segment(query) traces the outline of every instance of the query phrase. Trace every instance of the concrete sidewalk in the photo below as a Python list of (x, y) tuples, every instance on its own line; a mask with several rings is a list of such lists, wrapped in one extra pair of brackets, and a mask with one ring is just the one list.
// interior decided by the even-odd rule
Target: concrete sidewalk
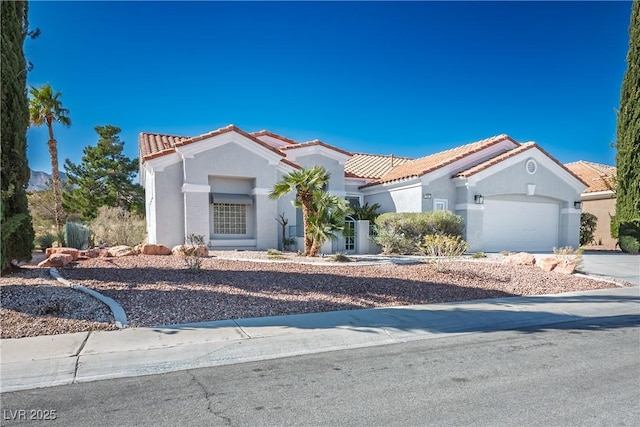
[(104, 331), (0, 340), (1, 374), (0, 390), (4, 392), (96, 380), (152, 374), (321, 352), (395, 343), (421, 339), (440, 338), (458, 334), (485, 332), (522, 328), (548, 328), (555, 324), (590, 318), (609, 318), (623, 316), (637, 316), (640, 323), (640, 287), (607, 289), (542, 296), (504, 298), (452, 303), (358, 310), (220, 321), (151, 328), (133, 328), (116, 331)]

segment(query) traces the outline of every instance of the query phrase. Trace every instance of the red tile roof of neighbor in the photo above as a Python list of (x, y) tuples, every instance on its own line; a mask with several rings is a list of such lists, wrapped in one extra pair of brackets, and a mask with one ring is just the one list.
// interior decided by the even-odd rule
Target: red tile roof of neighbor
[(616, 168), (612, 166), (584, 161), (576, 161), (565, 165), (569, 170), (582, 179), (588, 187), (584, 192), (588, 193), (606, 191), (610, 191), (615, 189), (615, 182)]
[(372, 179), (378, 179), (390, 172), (393, 168), (413, 160), (412, 158), (398, 157), (391, 155), (380, 155), (356, 153), (345, 163), (345, 175), (349, 177)]

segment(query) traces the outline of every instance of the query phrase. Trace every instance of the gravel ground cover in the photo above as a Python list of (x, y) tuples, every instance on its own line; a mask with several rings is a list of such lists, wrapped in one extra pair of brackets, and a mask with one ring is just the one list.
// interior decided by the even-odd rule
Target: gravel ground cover
[[(371, 265), (365, 262), (327, 264), (328, 258), (309, 259), (291, 254), (270, 256), (265, 252), (215, 252), (209, 258), (203, 259), (201, 272), (187, 271), (183, 259), (173, 256), (151, 256), (141, 255), (117, 258), (99, 258), (81, 261), (58, 271), (67, 279), (100, 292), (114, 299), (124, 308), (131, 326), (153, 326), (179, 323), (390, 306), (433, 303), (513, 296), (547, 294), (612, 287), (612, 284), (552, 272), (548, 273), (534, 267), (503, 265), (495, 260), (427, 261), (407, 265), (390, 263)], [(106, 306), (86, 295), (65, 287), (48, 276), (48, 270), (26, 266), (22, 271), (0, 279), (2, 294), (1, 320), (2, 339), (113, 328), (113, 319)]]

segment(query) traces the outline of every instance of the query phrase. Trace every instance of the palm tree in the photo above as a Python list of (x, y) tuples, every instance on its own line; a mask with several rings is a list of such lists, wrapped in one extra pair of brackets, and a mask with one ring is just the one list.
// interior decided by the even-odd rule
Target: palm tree
[(314, 191), (320, 191), (326, 186), (330, 178), (330, 174), (322, 166), (314, 166), (312, 167), (293, 171), (286, 175), (278, 182), (274, 186), (269, 195), (270, 199), (277, 199), (292, 191), (296, 191), (296, 200), (302, 210), (304, 231), (304, 254), (309, 256), (313, 243), (312, 237), (309, 233), (311, 225), (310, 220), (310, 216), (313, 212), (313, 195)]
[(336, 233), (344, 230), (345, 221), (345, 217), (350, 214), (352, 210), (348, 202), (344, 199), (338, 196), (322, 191), (315, 191), (313, 194), (313, 211), (310, 217), (310, 222), (311, 226), (309, 231), (312, 241), (312, 245), (309, 256), (316, 256), (322, 245), (328, 240), (336, 240), (338, 236)]
[(60, 99), (61, 93), (53, 91), (52, 87), (48, 84), (39, 87), (39, 89), (32, 87), (30, 91), (31, 96), (29, 109), (30, 113), (30, 123), (37, 127), (46, 124), (49, 135), (48, 146), (51, 159), (52, 169), (52, 182), (55, 204), (55, 220), (58, 233), (62, 233), (63, 221), (61, 190), (58, 161), (57, 144), (52, 127), (54, 120), (67, 127), (71, 125), (71, 121), (69, 117), (69, 110), (63, 107)]

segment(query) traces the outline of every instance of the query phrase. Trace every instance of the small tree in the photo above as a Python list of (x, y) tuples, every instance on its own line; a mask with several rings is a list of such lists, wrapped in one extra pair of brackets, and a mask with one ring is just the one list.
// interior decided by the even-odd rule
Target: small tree
[(312, 241), (312, 246), (308, 256), (316, 256), (324, 243), (328, 240), (336, 240), (338, 236), (337, 233), (344, 230), (345, 216), (351, 213), (351, 209), (348, 202), (338, 196), (332, 195), (323, 191), (315, 191), (312, 206), (312, 213), (310, 217), (310, 225), (309, 234)]
[(593, 242), (593, 237), (596, 229), (597, 223), (597, 217), (593, 214), (588, 212), (584, 212), (581, 214), (580, 235), (580, 246), (588, 245)]

